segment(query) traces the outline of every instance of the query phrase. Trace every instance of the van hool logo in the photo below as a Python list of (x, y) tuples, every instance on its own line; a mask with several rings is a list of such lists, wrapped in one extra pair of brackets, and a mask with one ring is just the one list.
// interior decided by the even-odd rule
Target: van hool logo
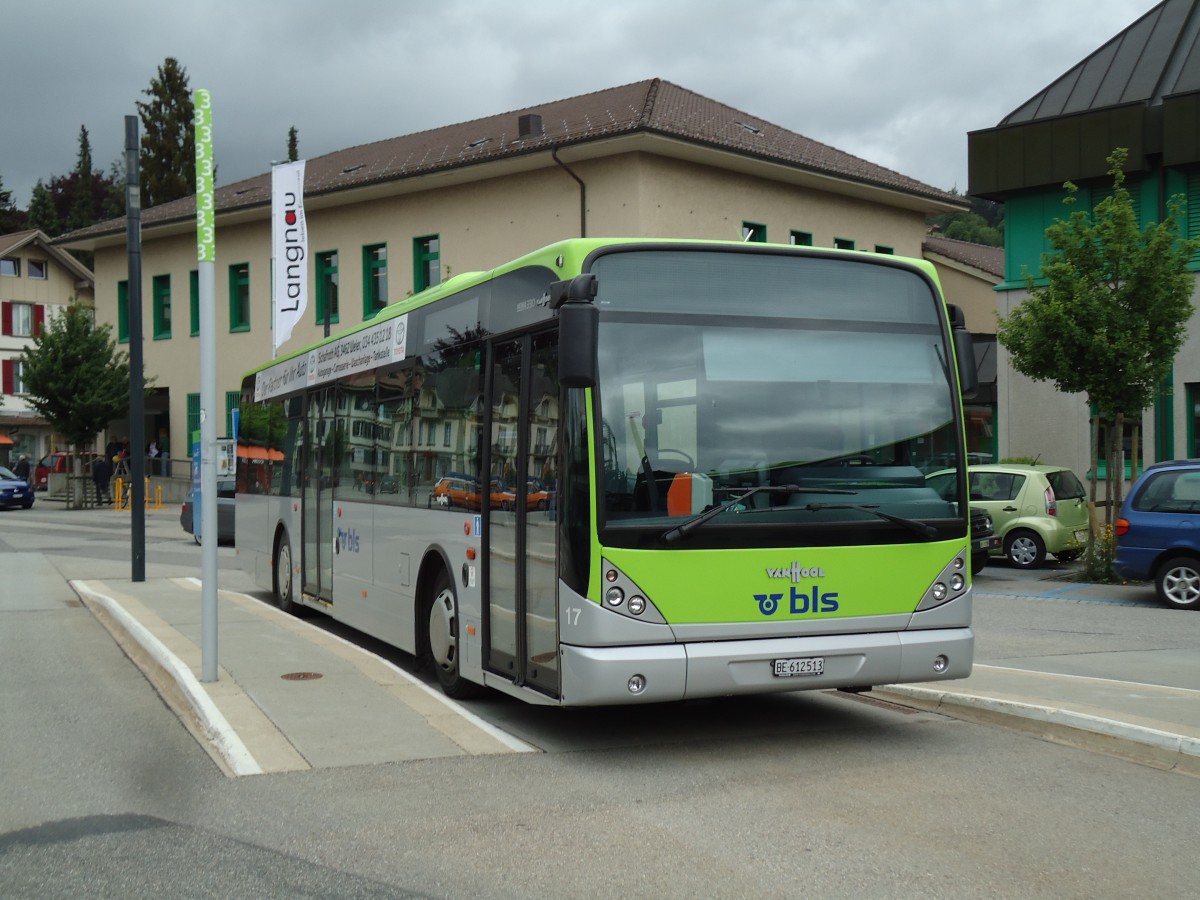
[(822, 567), (802, 567), (798, 561), (793, 563), (787, 568), (775, 568), (767, 567), (766, 571), (769, 578), (776, 579), (790, 579), (793, 583), (797, 583), (806, 578), (824, 577), (825, 573)]

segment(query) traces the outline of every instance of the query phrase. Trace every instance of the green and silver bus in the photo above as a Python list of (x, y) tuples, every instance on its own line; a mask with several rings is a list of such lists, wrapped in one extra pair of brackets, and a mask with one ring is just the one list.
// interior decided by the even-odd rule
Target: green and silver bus
[[(931, 264), (892, 256), (761, 244), (635, 239), (572, 239), (555, 244), (490, 271), (461, 275), (385, 309), (369, 322), (250, 372), (242, 383), (238, 445), (237, 544), (281, 608), (312, 607), (429, 662), (447, 695), (460, 698), (486, 686), (535, 703), (565, 705), (641, 703), (758, 692), (838, 689), (966, 677), (972, 666), (971, 584), (962, 397), (974, 390), (974, 357), (960, 313), (945, 305)], [(948, 500), (926, 484), (927, 472), (956, 470), (958, 488)]]

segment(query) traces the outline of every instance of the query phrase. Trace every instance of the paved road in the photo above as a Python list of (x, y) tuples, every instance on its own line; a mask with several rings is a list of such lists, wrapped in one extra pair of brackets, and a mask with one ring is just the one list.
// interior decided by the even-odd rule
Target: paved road
[[(518, 707), (549, 752), (428, 759), (229, 779), (217, 769), (86, 610), (77, 606), (47, 585), (0, 606), (0, 714), (0, 880), (6, 896), (354, 896), (527, 897), (531, 896), (782, 897), (804, 893), (833, 897), (1056, 897), (1197, 896), (1194, 849), (1200, 780), (938, 715), (826, 694), (681, 704), (666, 717), (641, 710), (577, 711)], [(48, 512), (0, 514), (0, 572), (33, 572), (38, 554), (57, 571), (128, 574), (127, 535), (104, 518), (74, 526)], [(1137, 616), (1144, 640), (1158, 639), (1161, 610), (1065, 600), (1044, 601), (1038, 621), (1001, 594), (980, 598), (980, 622), (995, 620), (1001, 632), (987, 652), (1003, 660), (1024, 628), (1062, 633), (1085, 656), (1118, 640), (1122, 619), (1080, 629), (1102, 609)], [(200, 552), (167, 520), (151, 525), (147, 560), (153, 576), (195, 574)], [(222, 548), (221, 563), (236, 568), (236, 556)]]

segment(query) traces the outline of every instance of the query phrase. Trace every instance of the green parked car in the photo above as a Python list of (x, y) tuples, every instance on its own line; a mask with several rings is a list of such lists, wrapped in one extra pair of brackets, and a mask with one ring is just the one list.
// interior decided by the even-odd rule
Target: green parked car
[[(1049, 553), (1062, 562), (1079, 557), (1086, 542), (1090, 518), (1085, 489), (1072, 470), (1059, 466), (998, 463), (977, 465), (969, 467), (969, 497), (971, 506), (986, 509), (992, 518), (995, 532), (1002, 540), (1002, 552), (1012, 566), (1019, 568), (1041, 567)], [(954, 498), (954, 471), (946, 470), (928, 475), (928, 482), (945, 498)]]

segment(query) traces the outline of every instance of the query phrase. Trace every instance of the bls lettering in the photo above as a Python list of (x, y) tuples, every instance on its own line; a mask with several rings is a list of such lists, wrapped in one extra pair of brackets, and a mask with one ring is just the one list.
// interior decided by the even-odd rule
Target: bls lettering
[(338, 528), (336, 532), (335, 551), (339, 553), (344, 551), (356, 553), (360, 552), (360, 539), (356, 529), (346, 529)]
[[(809, 613), (830, 613), (838, 610), (837, 592), (821, 592), (818, 586), (814, 585), (809, 594), (793, 586), (790, 590), (790, 612), (794, 615)], [(758, 603), (763, 616), (775, 615), (785, 594), (755, 594), (754, 598)]]

